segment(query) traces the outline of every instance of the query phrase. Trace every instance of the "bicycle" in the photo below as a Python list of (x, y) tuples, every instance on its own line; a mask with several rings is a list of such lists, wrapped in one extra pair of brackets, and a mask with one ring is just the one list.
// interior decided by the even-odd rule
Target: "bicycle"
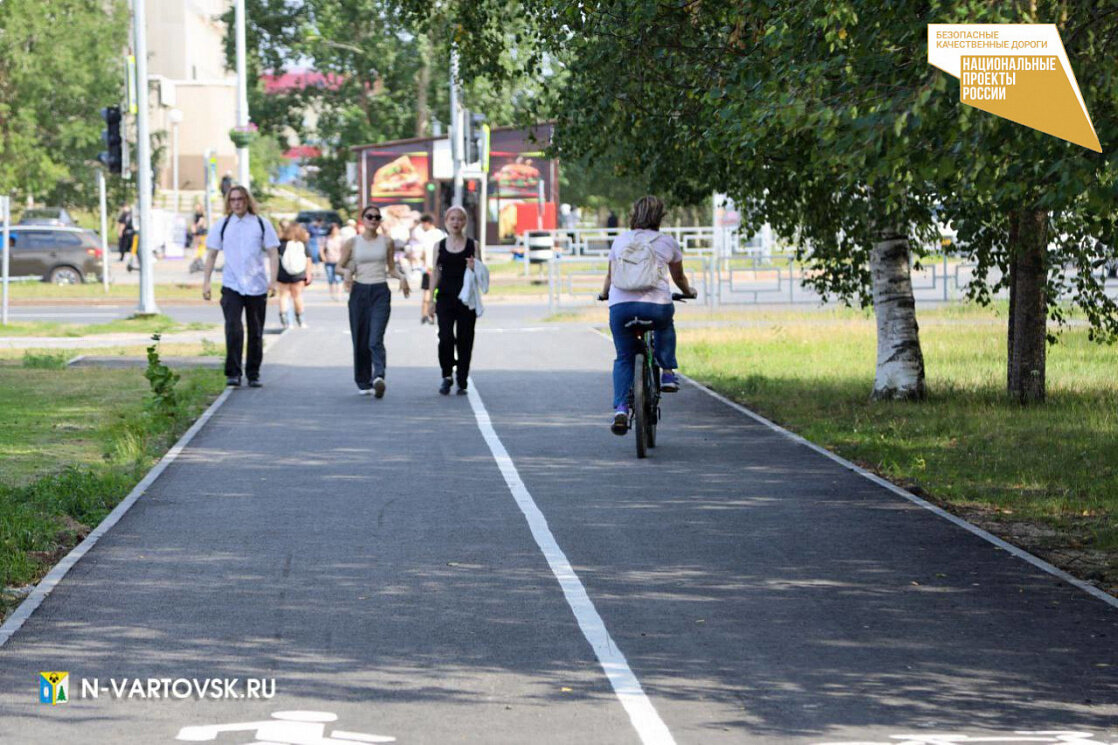
[[(661, 390), (661, 370), (655, 358), (653, 321), (635, 317), (625, 324), (625, 328), (634, 330), (637, 338), (637, 350), (634, 356), (634, 380), (628, 397), (629, 411), (629, 428), (635, 435), (637, 458), (646, 458), (649, 450), (656, 446), (656, 428), (661, 416), (660, 406)], [(673, 302), (683, 302), (692, 297), (679, 293), (671, 293)]]

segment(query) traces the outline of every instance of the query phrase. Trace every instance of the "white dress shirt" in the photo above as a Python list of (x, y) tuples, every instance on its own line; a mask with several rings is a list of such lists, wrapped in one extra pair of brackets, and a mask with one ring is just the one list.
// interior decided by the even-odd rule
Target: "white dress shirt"
[(269, 220), (247, 212), (242, 218), (233, 214), (217, 221), (208, 235), (207, 248), (215, 250), (224, 250), (225, 256), (224, 268), (222, 272), (222, 285), (237, 293), (250, 296), (266, 295), (270, 284), (268, 250), (278, 248), (279, 240), (274, 228)]

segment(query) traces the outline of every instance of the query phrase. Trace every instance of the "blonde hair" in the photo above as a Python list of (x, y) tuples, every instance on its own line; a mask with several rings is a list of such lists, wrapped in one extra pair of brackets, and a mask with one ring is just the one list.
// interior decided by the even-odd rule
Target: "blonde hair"
[(233, 214), (233, 210), (231, 206), (230, 197), (237, 191), (241, 192), (245, 198), (248, 212), (256, 216), (258, 208), (254, 199), (246, 187), (239, 185), (235, 185), (226, 193), (224, 202), (225, 212), (227, 216)]
[(301, 223), (294, 222), (285, 226), (280, 236), (281, 240), (292, 241), (299, 241), (305, 244), (309, 243), (309, 233)]
[(663, 202), (657, 197), (650, 195), (645, 195), (634, 203), (630, 220), (630, 229), (646, 229), (659, 230), (665, 211)]
[(446, 220), (452, 212), (456, 211), (461, 213), (468, 223), (469, 219), (468, 213), (464, 207), (457, 205), (453, 205), (444, 212), (443, 220), (445, 225)]

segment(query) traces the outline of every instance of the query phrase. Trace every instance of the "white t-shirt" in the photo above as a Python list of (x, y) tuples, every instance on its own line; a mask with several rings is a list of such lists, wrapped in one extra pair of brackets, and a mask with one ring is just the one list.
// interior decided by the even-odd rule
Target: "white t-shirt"
[[(646, 229), (624, 231), (613, 241), (608, 258), (611, 262), (633, 241), (635, 236), (640, 235), (650, 243), (654, 252), (665, 265), (682, 260), (682, 253), (677, 241), (668, 234)], [(623, 290), (611, 285), (609, 299), (610, 306), (626, 302), (644, 302), (658, 304), (671, 304), (670, 278), (666, 274), (657, 287), (641, 291)]]
[(415, 231), (415, 237), (422, 247), (426, 271), (430, 271), (434, 265), (434, 256), (436, 247), (440, 241), (447, 237), (443, 231), (434, 227), (429, 230), (425, 230), (421, 227)]
[(269, 220), (247, 212), (242, 218), (233, 214), (216, 222), (207, 238), (207, 249), (224, 250), (225, 260), (222, 275), (222, 286), (240, 294), (250, 296), (266, 295), (269, 287), (269, 268), (268, 249), (277, 249), (280, 243), (274, 228)]

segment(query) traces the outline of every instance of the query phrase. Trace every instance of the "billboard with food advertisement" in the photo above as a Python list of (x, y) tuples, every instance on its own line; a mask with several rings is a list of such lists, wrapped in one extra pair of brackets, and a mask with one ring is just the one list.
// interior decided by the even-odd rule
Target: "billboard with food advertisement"
[[(493, 128), (490, 134), (489, 169), (483, 191), (480, 178), (467, 179), (464, 203), (471, 216), (468, 232), (478, 235), (477, 220), (484, 218), (486, 243), (513, 243), (526, 230), (555, 228), (558, 198), (558, 164), (543, 154), (551, 139), (551, 125), (540, 125), (532, 129)], [(435, 177), (433, 173), (435, 145), (446, 138), (418, 138), (356, 147), (360, 177), (359, 200), (381, 206), (385, 219), (385, 229), (405, 243), (424, 212), (432, 214), (438, 223), (453, 197), (453, 183), (448, 179)]]
[(490, 141), (490, 163), (488, 193), (488, 221), (491, 225), (490, 241), (502, 243), (514, 242), (518, 234), (535, 229), (552, 229), (556, 228), (555, 205), (558, 200), (557, 168), (555, 162), (545, 156), (544, 150), (551, 141), (551, 125), (542, 125), (532, 130), (508, 129), (492, 130)]
[(372, 147), (364, 151), (363, 173), (365, 180), (364, 201), (380, 206), (383, 219), (382, 226), (402, 249), (410, 244), (420, 217), (427, 208), (431, 155), (428, 141), (395, 143)]

